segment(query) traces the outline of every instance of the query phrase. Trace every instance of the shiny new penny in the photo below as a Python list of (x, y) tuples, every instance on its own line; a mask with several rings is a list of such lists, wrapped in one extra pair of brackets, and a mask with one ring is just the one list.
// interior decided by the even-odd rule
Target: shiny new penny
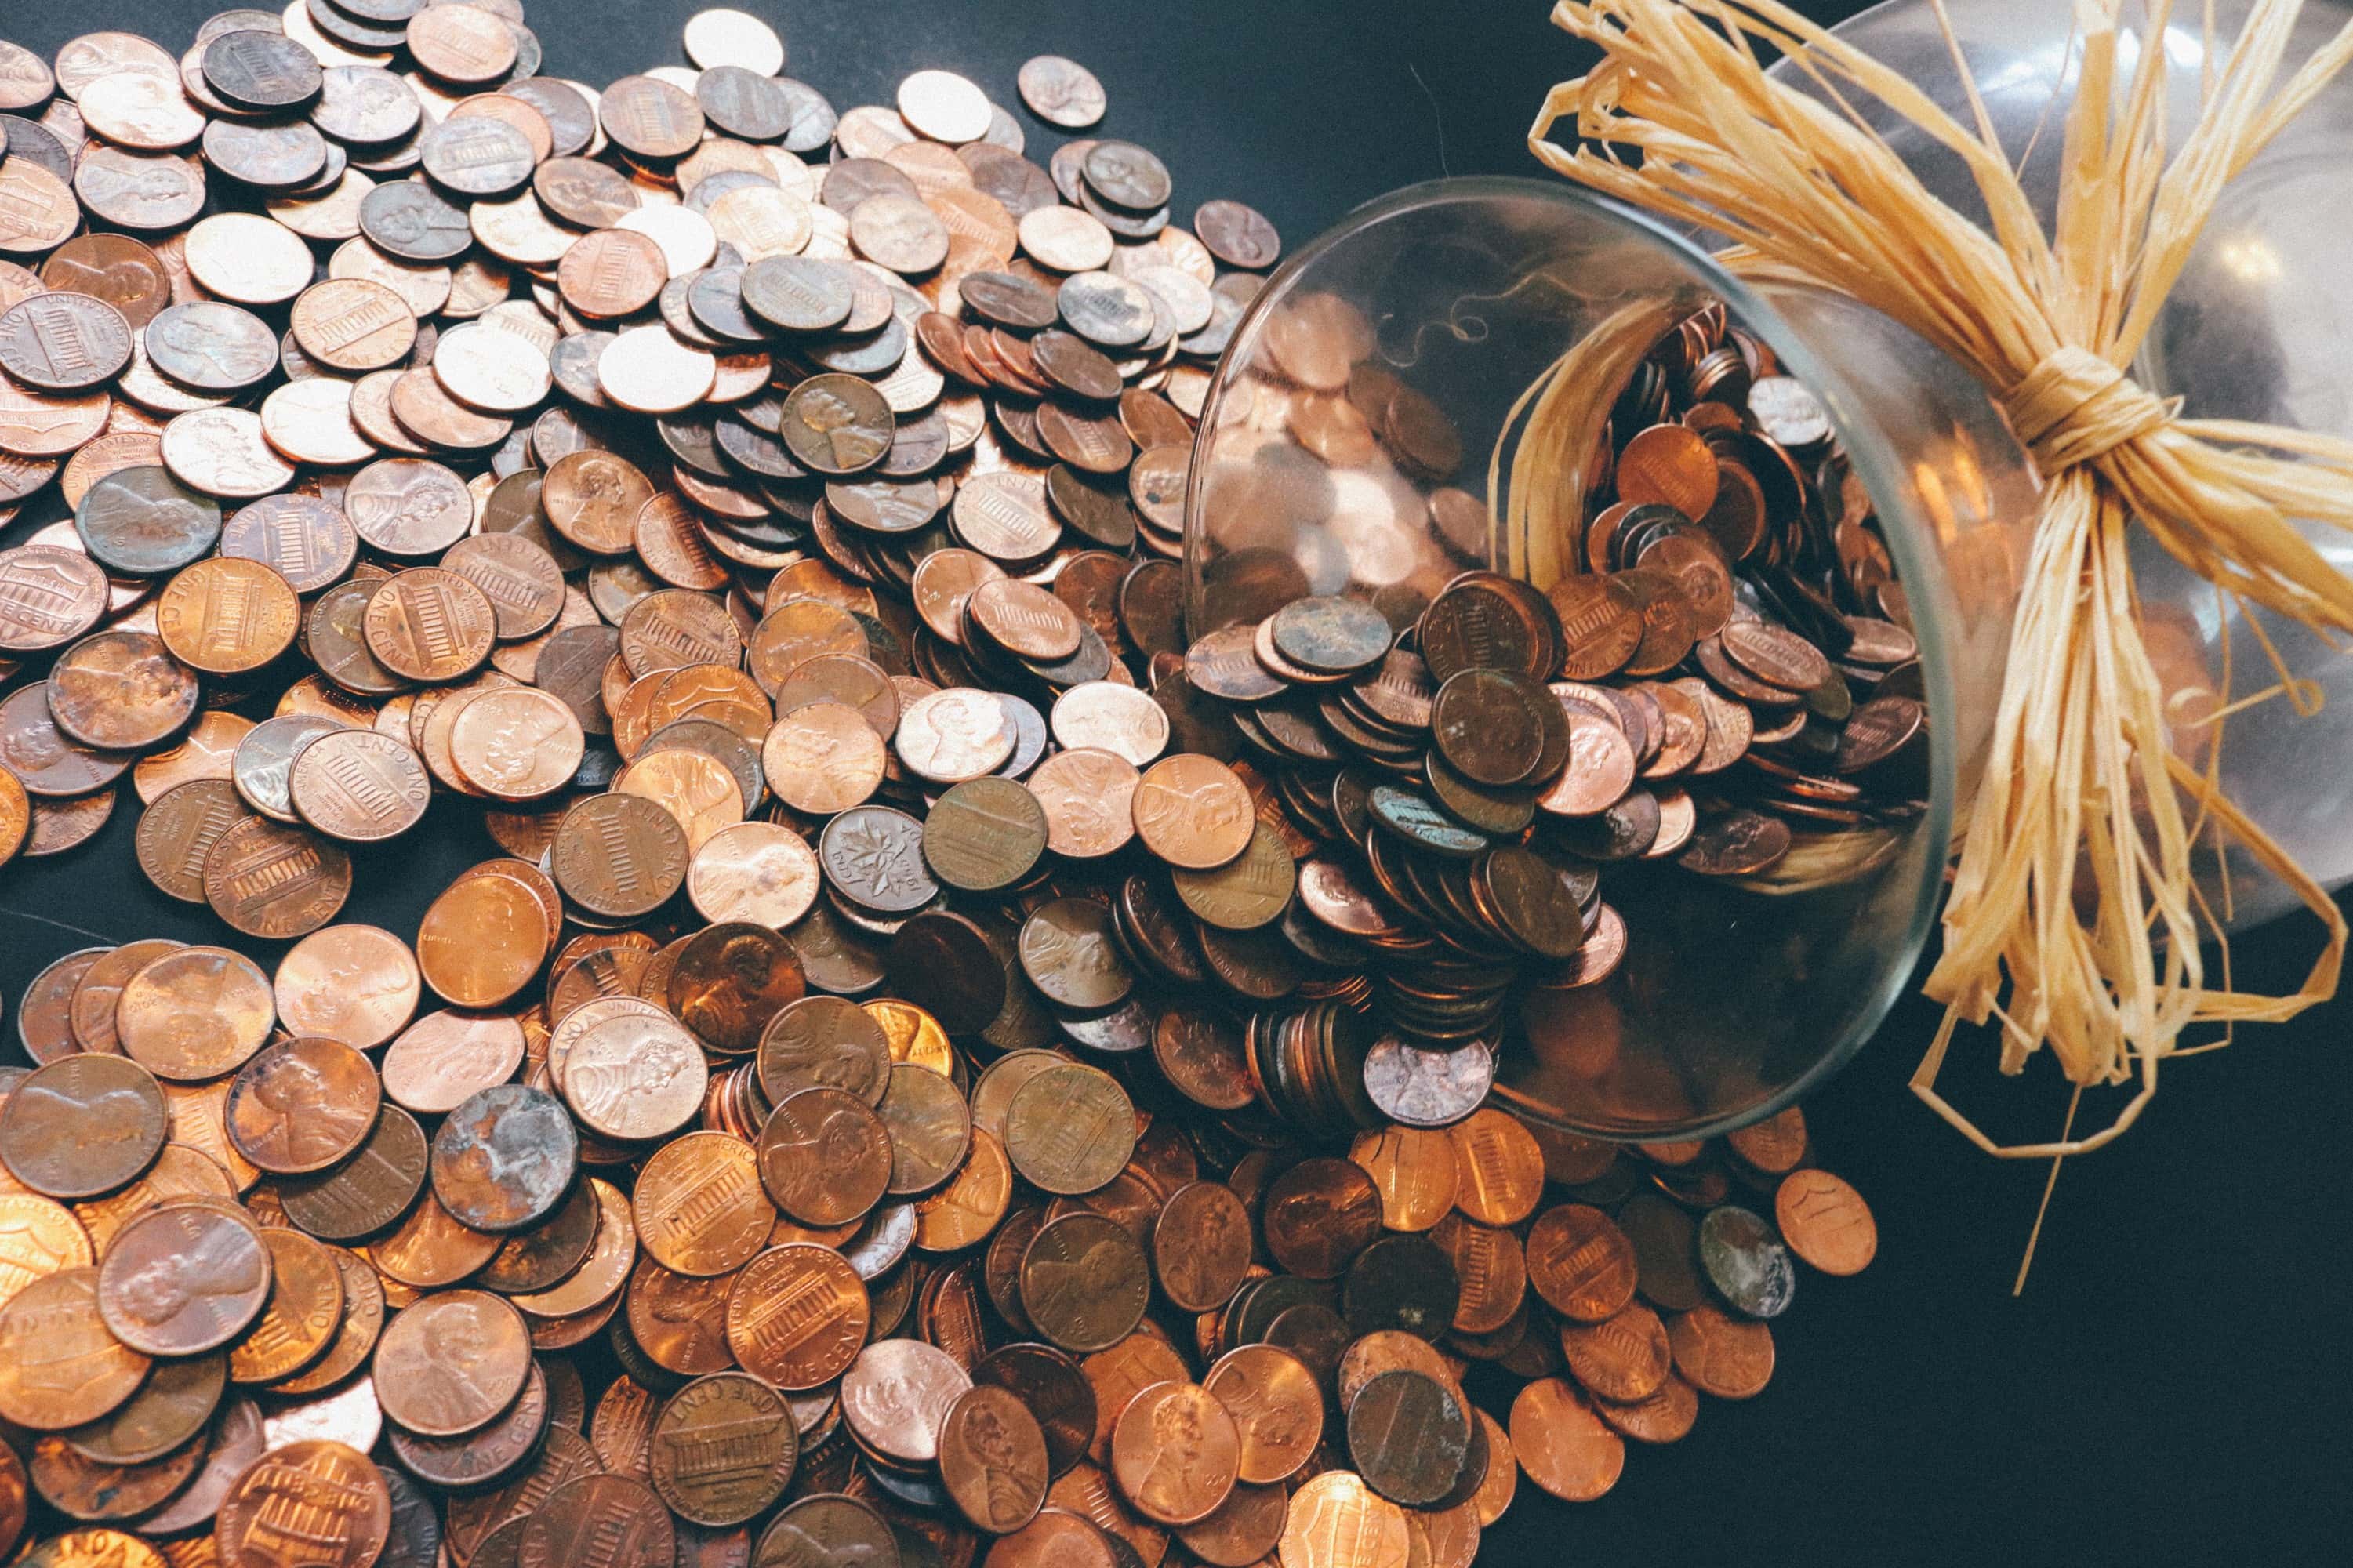
[(1811, 1169), (1792, 1172), (1777, 1189), (1774, 1212), (1783, 1238), (1800, 1258), (1825, 1273), (1840, 1277), (1859, 1273), (1875, 1256), (1877, 1238), (1876, 1222), (1867, 1204), (1851, 1184), (1829, 1172)]
[(1624, 1441), (1599, 1419), (1591, 1404), (1571, 1384), (1556, 1377), (1544, 1377), (1526, 1384), (1514, 1400), (1508, 1421), (1512, 1448), (1522, 1469), (1545, 1491), (1568, 1501), (1590, 1501), (1607, 1493), (1617, 1482), (1624, 1465)]
[(1149, 1385), (1133, 1399), (1115, 1423), (1111, 1448), (1112, 1468), (1124, 1494), (1141, 1514), (1165, 1525), (1186, 1525), (1207, 1517), (1223, 1502), (1238, 1477), (1241, 1448), (1240, 1434), (1225, 1405), (1206, 1388), (1191, 1383), (1171, 1382)]
[(529, 883), (513, 877), (491, 873), (462, 877), (435, 900), (420, 922), (417, 948), (419, 966), (425, 979), (443, 997), (461, 1007), (489, 1008), (510, 1000), (534, 976), (547, 954), (547, 910)]
[(310, 934), (281, 957), (272, 981), (280, 1019), (298, 1035), (325, 1036), (364, 1051), (385, 1043), (408, 1021), (418, 997), (420, 979), (408, 946), (378, 927), (343, 924)]
[(1588, 1205), (1570, 1204), (1546, 1210), (1530, 1229), (1525, 1248), (1529, 1280), (1545, 1300), (1566, 1316), (1581, 1322), (1599, 1322), (1613, 1317), (1630, 1301), (1637, 1281), (1633, 1245), (1606, 1213)]
[(382, 1473), (365, 1455), (343, 1443), (308, 1438), (278, 1445), (241, 1473), (221, 1503), (214, 1535), (224, 1568), (264, 1568), (278, 1558), (284, 1519), (302, 1520), (309, 1560), (320, 1568), (366, 1568), (381, 1556), (392, 1529), (391, 1496)]
[(765, 1245), (776, 1220), (774, 1209), (761, 1184), (754, 1149), (743, 1139), (720, 1131), (697, 1131), (676, 1139), (659, 1148), (640, 1173), (633, 1199), (636, 1228), (650, 1256), (666, 1268), (698, 1279), (717, 1276), (744, 1266)]
[(488, 658), (496, 636), (495, 610), (486, 594), (457, 573), (437, 568), (411, 568), (385, 579), (368, 600), (364, 624), (368, 648), (394, 674), (414, 680), (440, 683), (454, 680), (480, 668)]
[(810, 1243), (795, 1243), (767, 1249), (742, 1269), (728, 1297), (726, 1329), (728, 1343), (745, 1370), (787, 1390), (813, 1389), (841, 1375), (858, 1357), (870, 1322), (866, 1286), (848, 1262), (831, 1248)]
[(262, 562), (224, 555), (195, 563), (171, 578), (158, 599), (155, 616), (158, 634), (174, 658), (200, 672), (233, 676), (257, 669), (279, 658), (291, 646), (301, 624), (301, 605), (288, 579)]

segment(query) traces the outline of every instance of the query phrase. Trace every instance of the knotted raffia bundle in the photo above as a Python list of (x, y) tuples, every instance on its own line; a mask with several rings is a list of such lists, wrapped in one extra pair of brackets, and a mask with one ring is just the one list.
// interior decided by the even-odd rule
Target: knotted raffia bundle
[[(1926, 987), (1948, 1010), (1913, 1088), (1988, 1152), (2051, 1157), (2096, 1148), (2137, 1119), (2189, 1026), (2283, 1019), (2334, 992), (2347, 930), (2330, 899), (2219, 790), (2217, 742), (2194, 764), (2168, 746), (2167, 695), (2143, 642), (2126, 548), (2137, 525), (2225, 595), (2327, 630), (2353, 628), (2353, 584), (2301, 536), (2291, 519), (2353, 528), (2353, 443), (2265, 425), (2185, 418), (2126, 374), (2222, 189), (2353, 56), (2353, 25), (2293, 68), (2284, 58), (2301, 0), (2259, 0), (2207, 78), (2195, 130), (2168, 157), (2164, 49), (2120, 50), (2120, 0), (2076, 0), (2079, 87), (2066, 119), (2055, 232), (2044, 234), (1991, 126), (1956, 42), (1951, 53), (1977, 124), (1965, 127), (1911, 82), (1773, 0), (1562, 0), (1552, 19), (1607, 56), (1593, 74), (1554, 89), (1529, 136), (1535, 155), (1572, 181), (1736, 242), (1719, 258), (1736, 274), (1808, 282), (1850, 294), (1920, 333), (1976, 374), (2004, 411), (2045, 481), (2032, 549), (2022, 577), (1989, 763), (1967, 824), (1944, 921), (1947, 943)], [(2243, 846), (2327, 924), (2326, 951), (2293, 995), (2255, 995), (2209, 985), (2199, 942), (2219, 928), (2193, 884), (2192, 846), (2209, 833)], [(1934, 1085), (1957, 1023), (1999, 1020), (2003, 1070), (2014, 1072), (2046, 1041), (2076, 1087), (2140, 1082), (2111, 1125), (2087, 1138), (2001, 1148), (1940, 1097)], [(1850, 106), (1864, 94), (1966, 162), (1990, 216), (1990, 233), (1936, 200)], [(1765, 77), (1757, 43), (1787, 56), (1820, 96)], [(2169, 22), (2170, 0), (2142, 0), (2140, 36), (2158, 37)], [(1571, 152), (1546, 139), (1568, 116), (1594, 146)], [(2311, 700), (2283, 668), (2274, 694)]]

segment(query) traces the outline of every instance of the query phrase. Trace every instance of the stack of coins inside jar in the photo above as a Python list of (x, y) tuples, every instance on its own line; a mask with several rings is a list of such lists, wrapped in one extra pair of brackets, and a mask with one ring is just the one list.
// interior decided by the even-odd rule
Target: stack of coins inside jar
[[(1724, 1142), (1619, 1152), (1485, 1105), (1511, 968), (1554, 986), (1601, 980), (1615, 915), (1591, 890), (1641, 807), (1580, 777), (1596, 755), (1648, 770), (1693, 736), (1664, 675), (1693, 652), (1694, 513), (1645, 515), (1634, 474), (1691, 466), (1646, 426), (1619, 457), (1619, 525), (1595, 524), (1609, 623), (1633, 594), (1642, 646), (1563, 691), (1593, 616), (1475, 572), (1411, 607), (1297, 592), (1246, 633), (1183, 634), (1182, 503), (1208, 372), (1281, 246), (1262, 216), (1221, 199), (1173, 224), (1169, 172), (1147, 149), (1100, 136), (1102, 84), (1055, 55), (1019, 71), (1022, 118), (943, 69), (838, 115), (765, 22), (712, 10), (688, 24), (686, 58), (596, 89), (550, 74), (518, 5), (314, 0), (214, 17), (182, 53), (119, 31), (77, 37), (49, 60), (0, 43), (0, 858), (67, 852), (135, 802), (137, 861), (159, 890), (218, 916), (222, 943), (143, 939), (61, 955), (16, 1004), (26, 1067), (0, 1079), (0, 1541), (49, 1564), (730, 1565), (829, 1562), (1467, 1565), (1523, 1473), (1558, 1498), (1599, 1497), (1636, 1442), (1681, 1437), (1698, 1400), (1758, 1393), (1798, 1266), (1852, 1274), (1875, 1245), (1869, 1208), (1812, 1159), (1794, 1110)], [(1781, 778), (1724, 809), (1799, 818), (1862, 717), (1820, 711), (1821, 626), (1753, 605), (1710, 631), (1734, 679), (1687, 698), (1710, 738), (1718, 703), (1799, 718)], [(341, 918), (355, 879), (402, 877), (401, 837), (451, 812), (480, 818), (487, 856), (438, 893), (411, 938)], [(1800, 407), (1698, 395), (1724, 326), (1701, 320), (1630, 402), (1729, 458), (1732, 432)], [(1746, 835), (1663, 785), (1641, 848), (1707, 875), (1763, 869)], [(1443, 427), (1377, 395), (1366, 424), (1433, 467)], [(1838, 668), (1902, 669), (1892, 624), (1837, 643)]]

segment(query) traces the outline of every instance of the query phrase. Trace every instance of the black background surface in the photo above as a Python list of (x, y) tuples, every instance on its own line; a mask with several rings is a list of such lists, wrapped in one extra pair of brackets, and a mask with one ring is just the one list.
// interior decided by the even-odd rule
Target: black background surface
[[(1935, 1024), (1917, 998), (1901, 1005), (1861, 1058), (1807, 1107), (1820, 1161), (1853, 1179), (1875, 1207), (1883, 1237), (1878, 1263), (1852, 1281), (1808, 1276), (1775, 1331), (1779, 1361), (1771, 1387), (1746, 1405), (1706, 1401), (1693, 1436), (1663, 1451), (1635, 1447), (1614, 1492), (1583, 1508), (1555, 1503), (1528, 1484), (1482, 1553), (1487, 1563), (2213, 1562), (2259, 1551), (2277, 1561), (2340, 1556), (2348, 1535), (2346, 1128), (2353, 1085), (2346, 1003), (2177, 1066), (2140, 1126), (2110, 1150), (2066, 1165), (2024, 1298), (2010, 1289), (2048, 1167), (1984, 1159), (1906, 1094), (1903, 1084)], [(1546, 87), (1585, 64), (1537, 0), (1401, 4), (1356, 0), (809, 0), (788, 9), (755, 5), (787, 38), (789, 69), (844, 107), (890, 101), (901, 77), (926, 65), (964, 71), (1023, 120), (1039, 162), (1059, 138), (1018, 110), (1013, 73), (1032, 53), (1064, 52), (1091, 66), (1109, 89), (1106, 131), (1157, 150), (1175, 173), (1180, 222), (1201, 199), (1230, 195), (1261, 207), (1295, 247), (1366, 198), (1442, 173), (1540, 173), (1522, 142)], [(126, 787), (115, 818), (92, 846), (0, 872), (0, 995), (12, 1002), (38, 967), (74, 947), (153, 935), (221, 942), (219, 923), (153, 890), (132, 859), (136, 802)], [(687, 0), (539, 0), (530, 7), (552, 73), (602, 82), (649, 65), (678, 62)], [(491, 852), (467, 807), (445, 802), (407, 842), (359, 858), (358, 890), (343, 914), (412, 937), (424, 905), (463, 866)], [(184, 49), (210, 0), (0, 0), (0, 33), (45, 54), (90, 27), (122, 27)], [(2046, 1060), (2021, 1084), (1995, 1079), (1984, 1041), (1957, 1047), (1947, 1077), (2020, 1137), (2055, 1132), (2065, 1095)], [(2292, 989), (2317, 939), (2290, 924), (2239, 942), (2236, 973), (2249, 988)], [(1803, 7), (1827, 20), (1858, 7), (1819, 0)]]

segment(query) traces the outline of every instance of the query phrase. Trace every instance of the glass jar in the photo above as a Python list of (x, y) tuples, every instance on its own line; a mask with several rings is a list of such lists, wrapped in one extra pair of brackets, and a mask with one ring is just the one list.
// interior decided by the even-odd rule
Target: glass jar
[[(1236, 331), (1206, 403), (1188, 485), (1186, 567), (1190, 634), (1260, 620), (1300, 590), (1366, 598), (1400, 626), (1465, 566), (1492, 566), (1546, 588), (1563, 571), (1563, 532), (1581, 526), (1586, 475), (1576, 462), (1556, 492), (1512, 526), (1514, 465), (1490, 458), (1529, 412), (1524, 397), (1564, 354), (1583, 347), (1599, 418), (1665, 324), (1719, 301), (1820, 402), (1876, 515), (1916, 637), (1928, 731), (1926, 810), (1911, 820), (1799, 843), (1780, 865), (1756, 878), (1640, 875), (1623, 895), (1628, 952), (1609, 980), (1579, 989), (1525, 988), (1497, 1050), (1496, 1095), (1532, 1118), (1584, 1134), (1652, 1141), (1704, 1137), (1770, 1113), (1795, 1100), (1858, 1050), (1907, 982), (1938, 903), (1955, 810), (1982, 763), (2037, 491), (2028, 460), (1974, 379), (1917, 336), (1854, 302), (1814, 289), (1745, 286), (1682, 236), (1642, 216), (1550, 182), (1465, 178), (1411, 187), (1365, 207), (1293, 258), (1254, 300)], [(1320, 457), (1288, 416), (1303, 331), (1337, 321), (1357, 322), (1349, 353), (1442, 410), (1460, 456), (1450, 472), (1427, 444), (1405, 465), (1385, 446)]]
[[(2343, 151), (2353, 135), (2353, 77), (2341, 73), (2224, 189), (2132, 373), (2158, 395), (2180, 397), (2185, 417), (2254, 421), (2353, 438), (2353, 378), (2347, 370), (2353, 320), (2346, 236), (2353, 230), (2353, 180)], [(2220, 778), (2224, 792), (2326, 888), (2353, 880), (2353, 833), (2347, 832), (2345, 760), (2353, 754), (2353, 665), (2329, 638), (2268, 611), (2247, 612), (2137, 530), (2131, 545), (2147, 640), (2158, 668), (2191, 714), (2277, 688), (2280, 678), (2248, 624), (2252, 617), (2307, 693), (2306, 712), (2276, 695), (2230, 716), (2221, 731)], [(2043, 0), (1946, 0), (1945, 8), (1989, 120), (2047, 233), (2056, 205), (2064, 124), (2079, 84), (2081, 49), (2070, 6)], [(1974, 125), (1976, 111), (1952, 67), (1952, 48), (1928, 0), (1888, 0), (1835, 27), (1836, 35), (1909, 78), (1962, 125)], [(2175, 6), (2164, 37), (2168, 146), (2179, 150), (2193, 127), (2203, 84), (2242, 28), (2250, 0), (2215, 0), (2210, 5)], [(1873, 100), (1851, 94), (1842, 103), (1880, 132), (1933, 195), (1981, 224), (1986, 211), (1960, 160)], [(2242, 851), (2214, 856), (2211, 841), (2198, 868), (2208, 904), (2231, 929), (2242, 929), (2296, 907), (2293, 894)], [(2284, 50), (2283, 80), (2353, 18), (2348, 0), (2306, 0)], [(2353, 570), (2353, 539), (2315, 524), (2306, 538), (2340, 569)], [(2147, 30), (2127, 26), (2117, 54), (2116, 93), (2127, 92)], [(1774, 73), (1790, 86), (1810, 86), (1784, 62)]]

